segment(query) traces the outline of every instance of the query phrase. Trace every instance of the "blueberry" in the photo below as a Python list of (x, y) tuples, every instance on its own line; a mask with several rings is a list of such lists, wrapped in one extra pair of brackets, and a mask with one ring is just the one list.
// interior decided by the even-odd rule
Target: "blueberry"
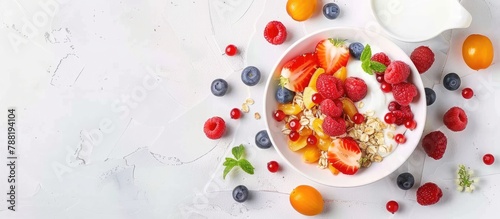
[(276, 92), (276, 93), (275, 97), (278, 102), (283, 104), (287, 103), (291, 103), (292, 102), (295, 95), (295, 92), (292, 91), (282, 86), (279, 86)]
[(224, 79), (220, 79), (220, 78), (214, 80), (211, 85), (211, 92), (216, 96), (224, 96), (226, 93), (228, 89), (228, 84)]
[(436, 94), (434, 90), (430, 88), (425, 88), (426, 102), (428, 107), (429, 106), (431, 105), (435, 102), (436, 98)]
[(246, 186), (242, 185), (237, 185), (233, 190), (232, 195), (234, 200), (241, 203), (247, 200), (249, 196), (249, 192)]
[(334, 3), (328, 3), (323, 6), (323, 13), (326, 18), (331, 20), (335, 19), (339, 16), (340, 12), (340, 9), (338, 5)]
[(242, 78), (243, 83), (249, 86), (253, 86), (257, 84), (260, 80), (261, 75), (259, 69), (253, 66), (249, 66), (245, 68), (244, 68), (241, 75), (241, 80)]
[(360, 59), (361, 54), (364, 49), (364, 45), (358, 42), (354, 42), (349, 45), (349, 51), (351, 56), (358, 60)]
[(451, 91), (456, 90), (459, 88), (461, 84), (461, 80), (459, 76), (455, 73), (449, 73), (444, 77), (443, 82), (443, 84), (446, 89)]
[(255, 142), (258, 147), (262, 149), (267, 149), (271, 147), (272, 146), (272, 142), (270, 141), (269, 136), (266, 130), (262, 130), (258, 132), (255, 137)]
[(408, 190), (412, 188), (414, 184), (414, 178), (412, 174), (407, 172), (403, 173), (401, 173), (397, 178), (397, 184), (400, 189), (404, 190)]

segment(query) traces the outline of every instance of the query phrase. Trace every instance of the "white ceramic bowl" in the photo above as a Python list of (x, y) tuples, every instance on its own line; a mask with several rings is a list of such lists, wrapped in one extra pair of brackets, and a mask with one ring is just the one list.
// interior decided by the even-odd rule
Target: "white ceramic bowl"
[[(316, 182), (326, 185), (338, 187), (351, 187), (365, 185), (381, 179), (390, 174), (402, 165), (411, 155), (418, 144), (422, 134), (425, 123), (426, 113), (426, 103), (424, 89), (420, 76), (418, 72), (407, 55), (397, 46), (392, 42), (385, 38), (372, 32), (368, 32), (364, 30), (352, 28), (329, 28), (308, 35), (291, 45), (279, 59), (272, 69), (271, 74), (267, 81), (264, 93), (264, 118), (266, 123), (266, 127), (275, 149), (290, 166), (304, 176)], [(316, 45), (319, 41), (326, 38), (339, 38), (346, 39), (351, 42), (360, 42), (363, 44), (370, 44), (372, 48), (382, 48), (385, 53), (393, 60), (400, 60), (406, 62), (411, 68), (412, 72), (409, 81), (415, 84), (418, 89), (419, 94), (411, 104), (411, 107), (418, 127), (414, 130), (406, 130), (405, 134), (407, 142), (399, 146), (380, 163), (374, 163), (368, 168), (362, 168), (354, 175), (348, 175), (340, 174), (336, 176), (330, 173), (328, 169), (319, 169), (316, 164), (308, 164), (303, 162), (301, 153), (290, 151), (287, 144), (287, 136), (282, 134), (281, 130), (284, 126), (284, 122), (278, 122), (274, 120), (272, 114), (277, 108), (278, 103), (275, 98), (275, 93), (278, 86), (278, 81), (282, 67), (284, 63), (294, 57), (307, 52), (313, 52)], [(388, 103), (391, 100), (372, 100), (375, 101), (384, 101)]]

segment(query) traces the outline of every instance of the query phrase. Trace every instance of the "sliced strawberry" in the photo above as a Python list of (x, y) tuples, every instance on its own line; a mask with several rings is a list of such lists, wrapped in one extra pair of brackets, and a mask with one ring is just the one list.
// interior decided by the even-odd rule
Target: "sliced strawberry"
[(304, 88), (307, 87), (312, 76), (315, 72), (318, 67), (317, 60), (313, 53), (306, 53), (296, 57), (292, 59), (285, 63), (281, 71), (280, 84), (288, 89), (292, 91), (299, 92), (303, 92)]
[(345, 44), (343, 40), (329, 38), (323, 40), (318, 43), (315, 49), (316, 54), (318, 61), (320, 67), (324, 68), (327, 74), (332, 74), (342, 67), (348, 66), (347, 65), (350, 55), (348, 48)]
[(332, 143), (328, 150), (328, 159), (334, 168), (347, 175), (353, 175), (358, 171), (360, 167), (361, 151), (356, 141), (351, 138), (340, 138), (332, 141)]

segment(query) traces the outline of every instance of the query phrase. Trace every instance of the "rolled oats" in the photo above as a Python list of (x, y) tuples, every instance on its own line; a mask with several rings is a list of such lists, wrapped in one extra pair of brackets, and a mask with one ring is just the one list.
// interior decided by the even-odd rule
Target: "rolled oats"
[(261, 116), (257, 111), (254, 115), (255, 119), (259, 120), (260, 118), (261, 120)]
[(241, 111), (245, 113), (248, 113), (249, 111), (249, 107), (245, 102), (243, 105), (242, 103), (242, 107)]
[(253, 105), (254, 104), (254, 100), (251, 98), (247, 98), (245, 101), (245, 103), (249, 105)]
[(327, 152), (323, 151), (321, 151), (321, 155), (318, 162), (318, 167), (322, 169), (326, 169), (328, 165), (328, 163)]

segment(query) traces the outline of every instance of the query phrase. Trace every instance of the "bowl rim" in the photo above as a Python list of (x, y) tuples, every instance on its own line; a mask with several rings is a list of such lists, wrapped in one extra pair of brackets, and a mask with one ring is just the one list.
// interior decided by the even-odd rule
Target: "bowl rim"
[[(424, 130), (427, 113), (427, 106), (423, 107), (424, 110), (418, 112), (425, 118), (419, 124), (416, 129), (412, 130), (412, 132), (417, 132), (419, 139), (410, 152), (399, 165), (394, 165), (386, 175), (383, 175), (368, 182), (351, 185), (346, 185), (342, 184), (336, 185), (329, 184), (321, 180), (316, 179), (299, 169), (294, 165), (291, 162), (281, 151), (276, 144), (273, 137), (272, 138), (269, 122), (269, 112), (266, 111), (268, 107), (268, 101), (264, 101), (263, 108), (264, 113), (263, 118), (265, 122), (266, 130), (272, 143), (274, 148), (282, 159), (295, 171), (299, 173), (306, 178), (314, 182), (331, 187), (346, 188), (352, 188), (367, 185), (378, 181), (387, 177), (403, 165), (412, 155), (418, 146)], [(263, 99), (266, 100), (270, 88), (271, 88), (270, 84), (273, 80), (275, 72), (286, 55), (298, 45), (309, 38), (316, 35), (326, 32), (338, 30), (356, 31), (357, 32), (361, 31), (368, 35), (374, 35), (393, 44), (399, 51), (409, 58), (409, 56), (396, 44), (391, 40), (384, 36), (376, 32), (355, 27), (342, 26), (344, 27), (330, 27), (321, 29), (307, 34), (296, 41), (286, 49), (272, 66), (271, 70), (266, 82), (263, 95)], [(419, 85), (417, 88), (421, 97), (424, 91), (424, 86), (420, 75), (418, 75)], [(413, 63), (406, 63), (409, 65), (413, 72), (418, 72)], [(389, 156), (393, 155), (393, 151)]]

